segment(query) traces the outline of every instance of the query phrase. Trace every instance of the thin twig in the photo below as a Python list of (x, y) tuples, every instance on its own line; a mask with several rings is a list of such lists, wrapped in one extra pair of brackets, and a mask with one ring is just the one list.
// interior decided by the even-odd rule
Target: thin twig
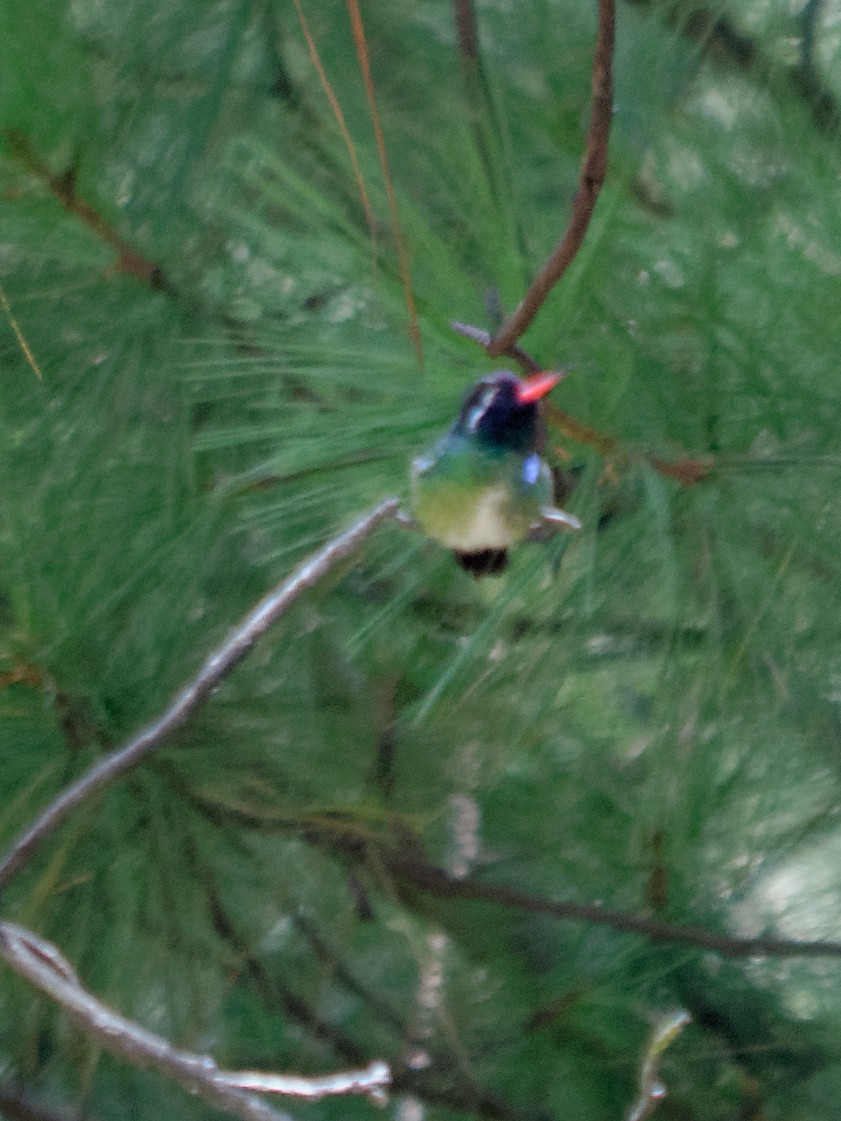
[[(648, 464), (661, 475), (676, 481), (686, 488), (704, 480), (721, 462), (709, 456), (694, 459), (687, 457), (671, 462), (652, 456), (644, 457), (624, 447), (617, 438), (577, 420), (550, 401), (545, 401), (543, 408), (546, 416), (563, 435), (583, 445), (591, 447), (604, 457), (629, 462), (645, 458)], [(516, 343), (505, 350), (506, 356), (513, 358), (527, 375), (539, 372), (544, 368)], [(488, 352), (491, 338), (489, 332), (465, 323), (454, 321), (450, 325), (456, 332), (476, 342)]]
[(615, 0), (598, 0), (599, 19), (592, 75), (593, 102), (586, 149), (568, 228), (561, 241), (535, 277), (526, 294), (512, 314), (494, 335), (488, 348), (488, 354), (493, 357), (507, 353), (529, 326), (551, 290), (572, 262), (584, 239), (606, 173), (608, 144), (613, 108), (612, 63), (615, 32)]
[(81, 803), (125, 773), (158, 747), (199, 708), (209, 695), (246, 655), (255, 641), (269, 629), (307, 589), (311, 587), (338, 563), (350, 555), (381, 521), (396, 514), (399, 504), (398, 499), (388, 499), (360, 518), (348, 529), (334, 538), (298, 566), (291, 576), (261, 600), (206, 659), (197, 673), (178, 693), (163, 713), (144, 727), (125, 744), (94, 765), (75, 782), (63, 790), (28, 829), (13, 843), (0, 862), (0, 890), (5, 889), (13, 878), (33, 856), (44, 841)]
[(327, 75), (303, 10), (300, 0), (293, 0), (312, 63), (327, 98), (349, 156), (367, 223), (373, 247), (376, 243), (376, 224), (355, 146), (338, 99)]
[(479, 52), (478, 31), (473, 0), (454, 0), (454, 16), (460, 55), (470, 65), (478, 64)]
[(396, 196), (389, 164), (384, 134), (377, 107), (365, 32), (358, 0), (346, 0), (357, 55), (366, 91), (377, 148), (383, 176), (398, 258), (398, 262), (409, 319), (409, 332), (419, 365), (423, 363), (423, 348), (412, 284), (409, 259), (402, 233)]
[(25, 928), (11, 922), (0, 922), (0, 953), (12, 969), (61, 1006), (79, 1025), (86, 1035), (95, 1039), (109, 1052), (127, 1061), (136, 1068), (156, 1070), (210, 1103), (248, 1121), (290, 1121), (289, 1116), (275, 1109), (254, 1095), (268, 1093), (315, 1099), (329, 1095), (361, 1093), (381, 1101), (391, 1079), (389, 1066), (381, 1061), (372, 1062), (364, 1070), (346, 1071), (312, 1078), (261, 1072), (220, 1070), (212, 1057), (176, 1049), (169, 1041), (147, 1030), (104, 1004), (83, 987), (72, 968), (56, 947)]
[[(403, 822), (395, 819), (384, 833), (379, 835), (352, 819), (314, 814), (296, 818), (297, 833), (308, 841), (331, 851), (343, 858), (373, 866), (389, 877), (391, 891), (409, 888), (412, 899), (420, 891), (436, 898), (483, 902), (507, 909), (548, 916), (560, 920), (607, 927), (619, 933), (639, 935), (655, 941), (688, 945), (734, 959), (757, 957), (812, 958), (841, 957), (841, 942), (826, 940), (795, 940), (768, 936), (742, 937), (718, 933), (698, 925), (674, 923), (605, 907), (600, 904), (546, 899), (505, 885), (483, 883), (481, 879), (456, 877), (429, 860), (419, 839)], [(226, 813), (246, 825), (264, 829), (268, 823), (260, 816), (227, 807)]]
[(38, 156), (27, 137), (15, 129), (5, 129), (3, 134), (9, 145), (13, 154), (26, 169), (44, 184), (65, 210), (85, 225), (101, 240), (113, 248), (117, 253), (116, 267), (119, 271), (132, 276), (156, 290), (167, 290), (168, 283), (160, 266), (146, 258), (127, 241), (102, 214), (78, 195), (76, 190), (75, 173), (72, 169), (61, 175), (54, 174), (43, 160)]
[(398, 883), (403, 880), (436, 897), (483, 901), (503, 907), (549, 916), (558, 919), (608, 927), (620, 933), (637, 934), (655, 941), (686, 944), (730, 958), (775, 957), (795, 958), (841, 957), (841, 943), (832, 941), (802, 941), (763, 936), (753, 937), (737, 937), (717, 933), (701, 926), (673, 923), (603, 907), (598, 904), (547, 900), (507, 886), (485, 884), (474, 879), (458, 879), (411, 851), (380, 853), (383, 863)]
[[(465, 323), (453, 320), (450, 327), (458, 333), (479, 343), (485, 350), (489, 351), (492, 336), (489, 332)], [(521, 348), (517, 344), (513, 344), (500, 353), (512, 358), (518, 363), (523, 371), (528, 375), (540, 372), (543, 368)]]
[(661, 1017), (655, 1027), (644, 1053), (639, 1076), (639, 1094), (627, 1112), (624, 1121), (646, 1121), (666, 1095), (666, 1088), (659, 1080), (658, 1072), (660, 1061), (665, 1051), (674, 1041), (687, 1024), (691, 1023), (691, 1016), (682, 1008)]
[[(28, 1091), (14, 1083), (1, 1083), (0, 1088), (0, 1115), (8, 1121), (78, 1121), (78, 1113), (74, 1112), (55, 1110), (35, 1100)], [(87, 1121), (93, 1120), (86, 1111)]]

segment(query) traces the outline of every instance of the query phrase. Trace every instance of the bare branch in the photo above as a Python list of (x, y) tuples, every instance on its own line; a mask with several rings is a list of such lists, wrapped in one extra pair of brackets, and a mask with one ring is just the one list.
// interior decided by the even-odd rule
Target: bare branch
[(404, 881), (436, 897), (483, 901), (507, 908), (610, 928), (619, 933), (637, 934), (652, 940), (689, 945), (735, 959), (755, 957), (808, 958), (841, 957), (841, 942), (793, 940), (766, 936), (738, 937), (718, 933), (701, 926), (674, 923), (604, 907), (599, 904), (547, 900), (507, 886), (483, 883), (475, 879), (458, 879), (425, 859), (418, 848), (405, 843), (403, 850), (386, 853), (379, 858), (398, 883)]
[[(518, 363), (523, 371), (528, 375), (539, 372), (544, 368), (516, 344), (512, 345), (499, 353), (512, 358)], [(457, 321), (453, 321), (451, 326), (456, 332), (476, 342), (489, 352), (492, 337), (490, 333), (474, 326)]]
[(200, 707), (209, 695), (246, 655), (255, 641), (267, 631), (307, 589), (311, 587), (338, 563), (350, 555), (381, 521), (394, 515), (399, 505), (398, 499), (388, 499), (360, 518), (348, 529), (334, 538), (298, 566), (291, 576), (261, 600), (206, 659), (196, 675), (181, 689), (164, 712), (134, 735), (127, 743), (106, 756), (60, 793), (31, 826), (13, 843), (0, 862), (0, 890), (5, 889), (13, 878), (32, 857), (44, 841), (81, 803), (125, 773), (158, 747)]
[(469, 64), (477, 64), (479, 57), (479, 51), (478, 34), (475, 11), (473, 0), (454, 0), (454, 17), (460, 53), (463, 59)]
[[(408, 890), (413, 901), (419, 891), (438, 899), (462, 900), (487, 903), (506, 909), (547, 916), (560, 920), (607, 927), (619, 933), (640, 935), (653, 941), (684, 944), (734, 959), (758, 957), (800, 958), (841, 958), (841, 941), (789, 939), (763, 935), (752, 937), (731, 936), (699, 925), (675, 923), (591, 903), (546, 899), (507, 885), (487, 883), (476, 877), (458, 878), (429, 860), (420, 839), (401, 821), (395, 819), (381, 837), (360, 827), (353, 817), (316, 815), (300, 817), (296, 823), (298, 834), (308, 841), (334, 852), (343, 859), (361, 862), (389, 876), (388, 890), (391, 896)], [(227, 809), (227, 813), (244, 824), (257, 828), (265, 827), (266, 821), (258, 815)]]
[(365, 1094), (379, 1101), (386, 1101), (385, 1089), (390, 1083), (390, 1068), (382, 1061), (374, 1061), (362, 1070), (344, 1071), (318, 1077), (308, 1077), (252, 1071), (230, 1072), (216, 1076), (230, 1086), (262, 1093), (274, 1093), (318, 1100), (324, 1096), (357, 1093)]
[(593, 103), (586, 150), (568, 227), (561, 241), (535, 277), (526, 294), (512, 314), (494, 335), (486, 351), (493, 357), (508, 353), (529, 326), (551, 290), (574, 259), (584, 239), (606, 173), (608, 144), (613, 107), (612, 65), (615, 30), (615, 0), (598, 0), (599, 19), (592, 74)]
[(56, 948), (17, 924), (2, 922), (0, 926), (0, 953), (11, 968), (60, 1005), (82, 1028), (87, 1035), (95, 1039), (104, 1049), (142, 1069), (153, 1069), (168, 1076), (191, 1092), (197, 1092), (212, 1105), (227, 1110), (248, 1121), (290, 1121), (290, 1117), (242, 1090), (216, 1084), (216, 1072), (214, 1060), (174, 1049), (166, 1040), (140, 1027), (98, 1001), (79, 984), (68, 962), (62, 970), (55, 969), (54, 958), (60, 954)]
[(82, 986), (73, 969), (56, 947), (25, 928), (11, 922), (1, 922), (0, 927), (0, 952), (11, 968), (60, 1005), (75, 1021), (87, 1035), (97, 1040), (104, 1049), (141, 1069), (152, 1069), (170, 1078), (192, 1093), (197, 1093), (209, 1103), (248, 1121), (291, 1121), (288, 1114), (276, 1110), (249, 1091), (317, 1099), (326, 1095), (362, 1093), (381, 1101), (391, 1078), (389, 1067), (382, 1061), (372, 1062), (366, 1069), (310, 1078), (301, 1076), (254, 1072), (230, 1072), (218, 1069), (212, 1057), (176, 1049), (167, 1040), (148, 1031), (102, 1003)]
[(147, 259), (125, 239), (109, 221), (92, 206), (79, 196), (76, 190), (75, 169), (70, 169), (62, 175), (55, 175), (44, 161), (38, 156), (27, 137), (17, 129), (4, 129), (3, 134), (13, 154), (32, 175), (43, 183), (65, 210), (90, 229), (96, 236), (116, 251), (116, 270), (132, 276), (156, 290), (171, 290), (160, 265)]
[(78, 1121), (78, 1114), (67, 1111), (58, 1111), (43, 1105), (32, 1097), (28, 1091), (13, 1083), (1, 1083), (0, 1088), (0, 1115), (8, 1121)]

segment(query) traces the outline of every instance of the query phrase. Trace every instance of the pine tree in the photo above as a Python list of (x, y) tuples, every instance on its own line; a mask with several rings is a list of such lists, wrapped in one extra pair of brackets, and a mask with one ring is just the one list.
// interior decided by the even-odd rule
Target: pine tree
[[(392, 521), (379, 525), (356, 554), (308, 591), (163, 748), (72, 814), (2, 895), (2, 915), (52, 940), (99, 998), (180, 1047), (209, 1052), (226, 1068), (323, 1072), (385, 1059), (394, 1070), (393, 1110), (408, 1116), (625, 1118), (637, 1096), (646, 1057), (669, 1090), (660, 1118), (834, 1118), (841, 1095), (838, 856), (841, 536), (837, 507), (839, 405), (834, 366), (838, 318), (841, 47), (828, 4), (626, 2), (619, 5), (609, 172), (582, 248), (520, 342), (545, 368), (576, 367), (551, 396), (548, 452), (583, 531), (518, 547), (504, 579), (472, 582), (440, 547)], [(456, 319), (493, 332), (562, 234), (577, 187), (588, 119), (596, 3), (365, 4), (362, 43), (348, 2), (0, 0), (0, 842), (6, 847), (62, 787), (156, 716), (249, 607), (297, 563), (385, 496), (407, 497), (407, 464), (451, 423), (468, 384), (502, 364), (449, 326)], [(0, 992), (0, 1112), (11, 1117), (211, 1117), (210, 1105), (112, 1055), (5, 967)], [(313, 1118), (369, 1116), (371, 1103), (357, 1097), (290, 1107)], [(679, 1008), (692, 1020), (661, 1055), (651, 1036)], [(366, 49), (378, 117), (373, 118), (358, 50)]]

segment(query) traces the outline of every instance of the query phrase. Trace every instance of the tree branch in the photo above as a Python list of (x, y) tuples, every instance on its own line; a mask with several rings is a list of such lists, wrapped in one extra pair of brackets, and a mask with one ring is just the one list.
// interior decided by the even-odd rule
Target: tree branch
[[(699, 925), (676, 923), (605, 907), (600, 904), (546, 899), (506, 885), (485, 883), (476, 877), (458, 878), (429, 860), (420, 839), (398, 818), (391, 819), (382, 831), (371, 830), (348, 815), (335, 813), (304, 815), (295, 820), (296, 833), (310, 843), (331, 851), (340, 858), (364, 865), (388, 876), (391, 894), (407, 890), (413, 895), (419, 891), (437, 899), (449, 899), (488, 903), (502, 908), (547, 916), (555, 919), (608, 927), (619, 933), (639, 935), (655, 941), (688, 945), (734, 959), (758, 957), (805, 958), (841, 958), (841, 941), (787, 939), (768, 936), (742, 937), (719, 933)], [(226, 806), (226, 814), (250, 827), (265, 828), (272, 824), (261, 816)]]
[[(491, 333), (459, 321), (452, 321), (451, 326), (454, 331), (476, 342), (489, 353), (492, 339)], [(512, 358), (518, 363), (525, 374), (530, 375), (541, 371), (544, 368), (516, 344), (512, 343), (509, 347), (499, 353)]]
[(261, 600), (206, 659), (197, 673), (178, 693), (163, 713), (144, 727), (122, 746), (95, 764), (77, 780), (62, 791), (37, 819), (12, 845), (0, 861), (0, 892), (32, 857), (44, 841), (80, 804), (127, 772), (158, 747), (202, 705), (209, 695), (246, 655), (255, 641), (267, 631), (301, 595), (341, 561), (350, 555), (381, 521), (394, 515), (399, 507), (398, 499), (386, 499), (300, 564), (291, 576)]
[(78, 1121), (78, 1115), (67, 1111), (56, 1111), (34, 1100), (26, 1090), (13, 1083), (0, 1084), (0, 1115), (8, 1121)]
[(249, 1071), (231, 1072), (220, 1070), (211, 1057), (176, 1049), (167, 1040), (148, 1031), (102, 1003), (82, 986), (72, 967), (54, 946), (25, 928), (11, 922), (0, 922), (0, 953), (12, 969), (61, 1006), (85, 1032), (109, 1052), (141, 1069), (152, 1069), (172, 1079), (191, 1093), (197, 1093), (209, 1103), (247, 1121), (291, 1121), (288, 1114), (276, 1110), (249, 1091), (316, 1099), (329, 1095), (355, 1093), (367, 1094), (376, 1100), (383, 1100), (385, 1089), (390, 1083), (390, 1069), (384, 1062), (373, 1062), (365, 1069), (312, 1078)]
[[(486, 883), (475, 877), (458, 878), (430, 860), (418, 836), (397, 816), (384, 819), (377, 829), (345, 812), (304, 814), (283, 822), (227, 803), (224, 808), (225, 819), (249, 828), (272, 831), (293, 826), (297, 836), (339, 858), (389, 877), (389, 897), (408, 891), (411, 899), (419, 892), (434, 898), (488, 903), (504, 909), (542, 915), (560, 920), (607, 927), (619, 933), (638, 935), (656, 941), (688, 945), (733, 959), (756, 957), (805, 958), (841, 958), (841, 941), (784, 939), (769, 936), (743, 937), (719, 933), (699, 925), (675, 923), (591, 903), (548, 899), (506, 885)], [(192, 803), (211, 817), (220, 813), (219, 806), (193, 794)]]
[(529, 326), (551, 290), (575, 258), (585, 236), (606, 173), (608, 144), (613, 108), (612, 65), (615, 31), (615, 0), (598, 0), (599, 19), (592, 75), (593, 103), (586, 150), (568, 227), (561, 241), (535, 277), (527, 292), (515, 310), (493, 337), (487, 350), (492, 358), (508, 352)]
[(43, 183), (63, 208), (90, 229), (99, 239), (113, 248), (117, 254), (116, 269), (133, 277), (156, 290), (168, 290), (169, 286), (160, 265), (147, 259), (124, 238), (106, 218), (79, 196), (76, 190), (75, 169), (71, 169), (61, 175), (54, 174), (47, 165), (36, 153), (27, 137), (16, 129), (5, 129), (3, 134), (16, 158), (29, 172)]
[(476, 24), (476, 18), (473, 0), (454, 0), (454, 18), (460, 54), (463, 60), (469, 65), (474, 65), (478, 63), (479, 55), (478, 30)]
[(402, 881), (435, 897), (483, 901), (499, 906), (548, 916), (563, 920), (608, 927), (620, 933), (637, 934), (655, 941), (686, 944), (734, 959), (757, 957), (841, 957), (841, 942), (793, 940), (762, 936), (754, 937), (737, 937), (717, 933), (701, 926), (673, 923), (603, 907), (599, 904), (547, 900), (507, 886), (486, 884), (474, 879), (458, 879), (425, 859), (416, 844), (379, 856), (398, 884)]
[[(543, 410), (555, 427), (565, 436), (583, 445), (591, 447), (604, 457), (629, 461), (646, 458), (649, 466), (665, 477), (675, 480), (685, 487), (691, 486), (706, 478), (717, 465), (717, 461), (709, 456), (696, 459), (685, 457), (674, 462), (666, 461), (654, 456), (644, 457), (624, 447), (618, 439), (579, 421), (560, 409), (550, 401), (545, 401)], [(456, 332), (476, 342), (490, 354), (491, 334), (483, 329), (454, 320), (450, 325)], [(513, 358), (527, 375), (541, 371), (543, 367), (517, 344), (513, 343), (504, 352), (506, 356)]]

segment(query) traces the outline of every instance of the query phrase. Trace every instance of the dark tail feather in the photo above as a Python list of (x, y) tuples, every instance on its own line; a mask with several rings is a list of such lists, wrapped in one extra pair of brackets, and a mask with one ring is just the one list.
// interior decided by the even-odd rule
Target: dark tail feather
[(496, 575), (504, 571), (508, 563), (508, 549), (486, 549), (473, 552), (463, 552), (455, 551), (454, 555), (457, 561), (462, 568), (478, 579), (484, 576)]

